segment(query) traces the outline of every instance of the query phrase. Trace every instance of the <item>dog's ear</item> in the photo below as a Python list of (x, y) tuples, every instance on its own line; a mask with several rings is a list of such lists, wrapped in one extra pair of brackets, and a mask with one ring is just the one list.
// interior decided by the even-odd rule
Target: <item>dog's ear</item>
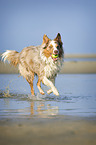
[(59, 32), (54, 40), (58, 42), (60, 46), (61, 47), (62, 47), (62, 43), (63, 44), (61, 40), (61, 36)]
[(48, 38), (46, 34), (44, 34), (43, 39), (43, 43), (47, 44), (48, 43), (50, 39)]
[(61, 42), (59, 41), (61, 41), (61, 36), (59, 32), (54, 40), (57, 41)]

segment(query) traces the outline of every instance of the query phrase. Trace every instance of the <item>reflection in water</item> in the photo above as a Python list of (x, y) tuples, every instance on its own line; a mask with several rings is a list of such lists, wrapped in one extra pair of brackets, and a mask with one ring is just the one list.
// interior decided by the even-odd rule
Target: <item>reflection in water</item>
[(51, 106), (51, 104), (44, 105), (46, 104), (43, 102), (41, 102), (35, 103), (36, 106), (34, 108), (34, 103), (35, 102), (31, 102), (31, 107), (30, 105), (31, 109), (30, 108), (31, 111), (31, 115), (57, 115), (58, 114), (58, 110), (59, 110), (58, 106)]
[[(4, 91), (0, 91), (0, 98), (2, 99), (1, 108), (3, 109), (0, 109), (0, 116), (5, 115), (5, 116), (10, 115), (14, 115), (12, 116), (17, 115), (17, 116), (20, 115), (39, 115), (45, 117), (42, 115), (57, 115), (59, 111), (59, 107), (55, 105), (53, 107), (51, 103), (46, 103), (46, 101), (42, 99), (45, 99), (40, 97), (42, 96), (38, 95), (33, 97), (35, 98), (32, 98), (32, 96), (28, 94), (29, 95), (19, 94), (14, 94), (10, 93), (9, 88), (9, 87), (8, 85)], [(45, 98), (48, 99), (48, 97)]]
[(31, 99), (25, 95), (20, 95), (20, 94), (18, 95), (14, 94), (14, 95), (9, 93), (9, 91), (4, 92), (4, 91), (0, 93), (0, 117), (3, 116), (8, 116), (13, 117), (11, 116), (17, 117), (15, 116), (20, 117), (26, 116), (26, 117), (30, 116), (31, 117), (36, 115), (37, 117), (39, 114), (39, 117), (45, 117), (43, 116), (49, 117), (51, 115), (58, 115), (59, 113), (59, 108), (56, 104), (54, 105), (49, 102), (46, 103), (46, 101), (37, 101), (32, 100), (32, 97)]
[(30, 112), (31, 110), (31, 115), (35, 114), (34, 113), (34, 102), (32, 102), (30, 108), (31, 106)]

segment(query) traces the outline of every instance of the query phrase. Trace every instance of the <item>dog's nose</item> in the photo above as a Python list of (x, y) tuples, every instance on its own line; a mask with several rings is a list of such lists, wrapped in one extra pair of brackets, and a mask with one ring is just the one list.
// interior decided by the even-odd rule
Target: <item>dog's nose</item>
[(54, 53), (57, 54), (58, 54), (58, 50), (54, 50)]

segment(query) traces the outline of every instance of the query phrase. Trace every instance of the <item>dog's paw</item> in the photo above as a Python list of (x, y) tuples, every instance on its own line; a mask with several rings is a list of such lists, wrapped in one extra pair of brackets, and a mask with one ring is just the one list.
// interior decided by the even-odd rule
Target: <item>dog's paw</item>
[(59, 96), (59, 92), (57, 91), (58, 92), (54, 92), (53, 91), (54, 95)]
[(53, 94), (57, 96), (59, 96), (59, 93), (57, 89), (55, 87), (53, 90)]
[(45, 93), (42, 91), (40, 91), (40, 94), (44, 95)]
[(52, 93), (52, 89), (49, 89), (47, 92), (47, 94), (51, 94)]
[(57, 90), (53, 91), (51, 90), (53, 89), (51, 89), (47, 91), (47, 94), (51, 94), (53, 92), (54, 95), (59, 96), (59, 92)]

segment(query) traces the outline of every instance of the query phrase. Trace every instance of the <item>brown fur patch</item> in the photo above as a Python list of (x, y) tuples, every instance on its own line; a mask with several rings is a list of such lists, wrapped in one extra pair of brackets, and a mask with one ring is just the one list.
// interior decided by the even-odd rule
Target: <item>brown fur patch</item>
[(43, 43), (46, 43), (46, 45), (49, 41), (49, 39), (46, 34), (44, 34), (43, 39)]
[(44, 48), (43, 53), (48, 59), (50, 57), (53, 52), (53, 45), (48, 46), (45, 50)]
[(48, 59), (50, 57), (50, 53), (45, 49), (44, 49), (43, 53)]
[(49, 47), (51, 50), (53, 47), (53, 45), (51, 43)]

